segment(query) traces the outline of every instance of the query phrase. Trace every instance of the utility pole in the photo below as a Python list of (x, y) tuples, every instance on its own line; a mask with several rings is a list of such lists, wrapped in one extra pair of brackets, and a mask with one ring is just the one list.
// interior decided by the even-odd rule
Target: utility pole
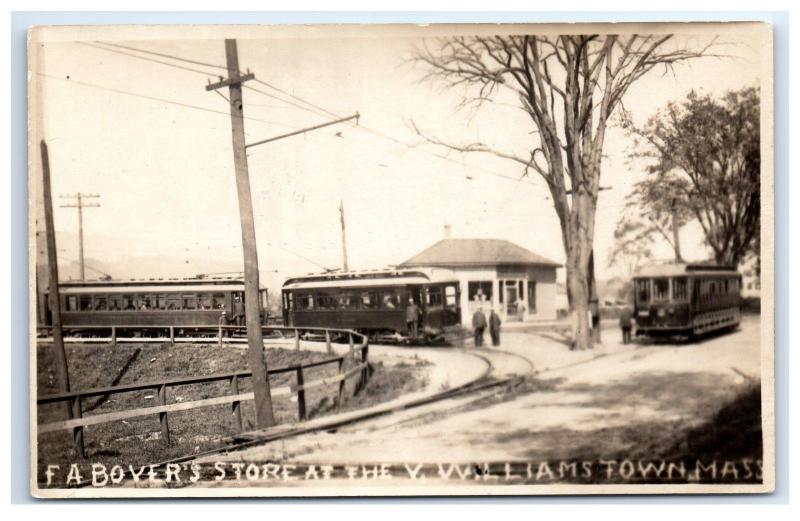
[(84, 244), (83, 233), (83, 209), (91, 207), (99, 207), (100, 205), (96, 203), (88, 203), (84, 201), (87, 199), (95, 199), (101, 197), (97, 194), (86, 194), (79, 192), (75, 194), (61, 195), (60, 198), (73, 199), (77, 201), (73, 204), (59, 205), (63, 208), (78, 208), (79, 232), (79, 254), (80, 276), (80, 280), (85, 280)]
[(213, 91), (227, 86), (229, 90), (229, 102), (231, 115), (235, 173), (239, 205), (244, 260), (246, 321), (248, 337), (248, 359), (253, 378), (257, 423), (260, 428), (273, 426), (275, 422), (267, 371), (267, 365), (263, 353), (263, 339), (260, 320), (259, 277), (255, 229), (246, 150), (253, 147), (355, 119), (360, 118), (358, 114), (248, 144), (245, 143), (242, 83), (256, 77), (251, 73), (241, 74), (239, 69), (237, 44), (235, 39), (225, 39), (228, 78), (206, 85), (206, 91)]
[(347, 245), (346, 243), (345, 220), (343, 201), (340, 200), (339, 212), (340, 212), (341, 231), (342, 237), (343, 261), (343, 271), (345, 272), (349, 271), (348, 268)]
[(253, 74), (240, 75), (236, 39), (226, 39), (225, 43), (228, 78), (207, 86), (205, 90), (209, 91), (228, 86), (231, 118), (235, 174), (239, 206), (244, 263), (245, 285), (245, 310), (248, 341), (248, 361), (252, 374), (256, 413), (256, 423), (259, 429), (274, 426), (275, 422), (265, 356), (260, 315), (259, 288), (259, 276), (254, 218), (247, 159), (245, 148), (244, 119), (242, 95), (242, 82), (255, 78)]
[[(56, 242), (55, 236), (51, 190), (49, 159), (47, 144), (43, 139), (40, 143), (43, 175), (43, 192), (49, 286), (48, 291), (48, 305), (51, 312), (51, 319), (53, 343), (53, 351), (60, 392), (70, 392), (70, 385), (68, 367), (64, 344), (60, 308), (59, 283)], [(68, 403), (64, 401), (65, 407), (65, 414), (68, 419), (72, 418), (72, 411)]]
[(679, 230), (678, 222), (677, 217), (677, 198), (673, 198), (671, 204), (671, 224), (672, 228), (673, 242), (675, 253), (675, 259), (678, 264), (683, 262), (680, 245)]

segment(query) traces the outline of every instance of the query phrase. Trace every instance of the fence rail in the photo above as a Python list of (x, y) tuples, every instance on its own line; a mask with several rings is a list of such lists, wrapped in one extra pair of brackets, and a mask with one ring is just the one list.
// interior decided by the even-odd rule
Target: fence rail
[[(40, 405), (67, 402), (71, 405), (71, 418), (65, 420), (40, 424), (37, 429), (40, 434), (72, 429), (76, 449), (81, 457), (85, 457), (84, 442), (84, 427), (157, 414), (160, 420), (162, 439), (169, 445), (169, 430), (168, 413), (218, 405), (231, 404), (237, 433), (242, 431), (241, 402), (255, 399), (253, 393), (239, 393), (240, 379), (252, 377), (252, 372), (240, 371), (213, 375), (184, 377), (107, 387), (103, 387), (39, 396), (36, 403)], [(327, 328), (300, 328), (277, 326), (263, 326), (264, 331), (279, 332), (285, 339), (287, 331), (293, 335), (295, 348), (299, 350), (301, 333), (312, 332), (325, 337), (327, 353), (332, 354), (331, 334), (348, 337), (349, 349), (345, 354), (329, 357), (324, 360), (271, 369), (267, 376), (295, 372), (296, 384), (271, 389), (272, 397), (297, 394), (299, 421), (307, 419), (305, 391), (317, 387), (338, 383), (337, 406), (340, 411), (345, 398), (345, 385), (349, 378), (358, 376), (355, 393), (361, 392), (368, 381), (371, 370), (368, 359), (369, 344), (366, 336), (351, 330)], [(86, 398), (148, 390), (157, 391), (159, 405), (86, 416), (82, 416), (82, 400)], [(167, 390), (172, 387), (195, 384), (206, 384), (228, 380), (230, 394), (212, 398), (167, 404)], [(337, 364), (338, 374), (310, 381), (305, 380), (305, 370), (330, 364)], [(73, 329), (93, 329), (125, 326), (72, 326)], [(244, 326), (207, 326), (209, 327), (244, 330)], [(357, 362), (355, 366), (345, 369), (347, 359)], [(165, 326), (150, 326), (161, 329)], [(219, 339), (223, 337), (221, 329)]]

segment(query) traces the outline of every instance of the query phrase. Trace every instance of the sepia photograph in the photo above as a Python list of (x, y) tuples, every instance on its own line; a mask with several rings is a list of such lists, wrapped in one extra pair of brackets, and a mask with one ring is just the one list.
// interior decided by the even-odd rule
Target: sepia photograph
[(34, 26), (28, 32), (30, 493), (37, 498), (282, 497), (769, 493), (775, 489), (772, 27), (765, 23), (691, 23)]

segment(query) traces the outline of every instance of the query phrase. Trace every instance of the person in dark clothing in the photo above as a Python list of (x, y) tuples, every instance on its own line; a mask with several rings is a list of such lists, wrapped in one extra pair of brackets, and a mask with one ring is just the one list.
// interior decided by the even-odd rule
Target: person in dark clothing
[(631, 334), (632, 330), (633, 314), (631, 309), (626, 306), (622, 311), (620, 315), (619, 323), (622, 333), (622, 343), (627, 344), (631, 342)]
[(474, 331), (474, 337), (475, 347), (483, 347), (483, 339), (484, 331), (486, 327), (487, 323), (486, 318), (481, 308), (480, 308), (473, 314), (472, 324)]
[(499, 316), (493, 308), (490, 313), (489, 322), (489, 329), (493, 347), (494, 346), (500, 346), (500, 327), (502, 322)]
[(418, 330), (419, 318), (421, 314), (421, 310), (414, 301), (413, 299), (409, 299), (408, 306), (406, 310), (406, 317), (407, 329), (409, 337), (416, 339), (418, 335)]
[(245, 315), (244, 304), (239, 296), (237, 295), (234, 300), (233, 309), (233, 317), (235, 325), (239, 325), (240, 326), (245, 324)]

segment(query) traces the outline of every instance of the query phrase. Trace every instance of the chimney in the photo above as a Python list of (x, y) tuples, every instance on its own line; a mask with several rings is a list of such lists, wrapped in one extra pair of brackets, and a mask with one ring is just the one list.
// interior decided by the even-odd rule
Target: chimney
[(450, 239), (452, 235), (452, 227), (450, 224), (446, 224), (445, 226), (444, 224), (444, 239)]

